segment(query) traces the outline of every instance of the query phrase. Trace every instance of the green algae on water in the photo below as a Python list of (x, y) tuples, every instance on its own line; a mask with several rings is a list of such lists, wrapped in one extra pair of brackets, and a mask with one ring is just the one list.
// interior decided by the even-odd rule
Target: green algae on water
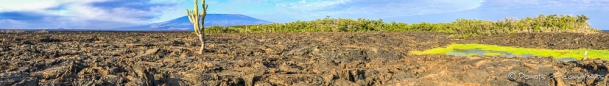
[(420, 51), (415, 51), (409, 52), (416, 55), (429, 54), (446, 54), (464, 56), (472, 56), (476, 55), (491, 56), (498, 56), (517, 57), (515, 56), (522, 57), (535, 56), (554, 57), (555, 59), (568, 58), (580, 59), (584, 58), (584, 55), (586, 51), (588, 52), (586, 56), (589, 59), (594, 59), (599, 58), (605, 60), (609, 60), (609, 50), (601, 50), (583, 49), (561, 50), (542, 49), (526, 48), (520, 48), (501, 46), (494, 45), (476, 44), (452, 44), (446, 47), (435, 48), (430, 50)]

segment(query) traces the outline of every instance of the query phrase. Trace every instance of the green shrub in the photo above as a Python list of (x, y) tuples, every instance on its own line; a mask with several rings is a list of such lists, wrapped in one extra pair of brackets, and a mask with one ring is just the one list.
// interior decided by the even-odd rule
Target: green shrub
[(507, 18), (503, 20), (493, 21), (469, 19), (457, 19), (456, 21), (447, 23), (431, 23), (425, 22), (410, 24), (393, 22), (389, 23), (385, 23), (382, 19), (374, 20), (363, 19), (359, 18), (355, 20), (353, 19), (344, 19), (340, 18), (336, 19), (330, 18), (329, 16), (323, 19), (318, 19), (311, 21), (298, 21), (280, 24), (281, 23), (252, 25), (244, 25), (224, 27), (222, 26), (212, 26), (205, 29), (205, 33), (242, 33), (246, 32), (253, 33), (277, 33), (300, 32), (440, 32), (454, 34), (459, 37), (482, 36), (489, 36), (498, 34), (521, 33), (555, 32), (591, 33), (600, 32), (600, 30), (590, 27), (587, 21), (589, 18), (583, 15), (572, 16), (566, 15), (540, 15), (532, 18), (528, 17), (519, 20), (515, 19)]

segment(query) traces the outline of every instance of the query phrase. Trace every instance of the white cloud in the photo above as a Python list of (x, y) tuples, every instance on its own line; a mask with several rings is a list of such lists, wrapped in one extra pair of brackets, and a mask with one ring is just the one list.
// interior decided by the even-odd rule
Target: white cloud
[[(154, 3), (160, 0), (156, 0), (148, 2), (150, 0), (0, 0), (0, 13), (7, 12), (37, 13), (44, 18), (37, 21), (30, 21), (30, 24), (41, 23), (37, 25), (45, 25), (44, 23), (53, 23), (56, 25), (46, 25), (51, 27), (64, 27), (87, 28), (111, 28), (123, 26), (128, 26), (148, 23), (153, 19), (162, 14), (167, 8), (171, 8), (174, 6), (163, 3)], [(116, 24), (119, 25), (111, 25), (96, 27), (88, 27), (98, 23), (99, 22), (104, 22)], [(1, 29), (8, 26), (0, 26)], [(6, 19), (2, 22), (8, 22)], [(12, 20), (16, 22), (21, 20)], [(110, 6), (104, 6), (106, 5), (112, 5)]]
[(108, 1), (106, 0), (0, 0), (1, 4), (0, 2), (0, 12), (13, 11), (43, 11), (47, 9), (57, 7), (61, 5), (83, 4), (87, 4), (90, 3)]
[(19, 11), (38, 10), (43, 10), (45, 9), (54, 7), (59, 5), (60, 4), (54, 1), (38, 0), (2, 0), (0, 4), (0, 12), (7, 11)]

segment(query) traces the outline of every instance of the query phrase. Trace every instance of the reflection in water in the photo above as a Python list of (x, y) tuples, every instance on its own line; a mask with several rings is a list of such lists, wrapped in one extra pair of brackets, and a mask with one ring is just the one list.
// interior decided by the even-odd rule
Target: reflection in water
[[(482, 56), (498, 56), (510, 58), (517, 57), (528, 57), (535, 56), (532, 54), (525, 54), (517, 55), (510, 53), (512, 52), (500, 51), (487, 50), (477, 49), (454, 49), (454, 50), (446, 52), (447, 55), (462, 56), (469, 56), (473, 55)], [(564, 61), (575, 61), (577, 60), (571, 57), (566, 57), (564, 58), (557, 58), (557, 60)]]

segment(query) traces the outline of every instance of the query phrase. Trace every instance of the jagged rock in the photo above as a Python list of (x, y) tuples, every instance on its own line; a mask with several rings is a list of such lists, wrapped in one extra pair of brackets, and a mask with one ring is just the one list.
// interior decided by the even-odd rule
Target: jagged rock
[(22, 41), (21, 44), (34, 44), (30, 41), (29, 41), (25, 40), (27, 41)]

